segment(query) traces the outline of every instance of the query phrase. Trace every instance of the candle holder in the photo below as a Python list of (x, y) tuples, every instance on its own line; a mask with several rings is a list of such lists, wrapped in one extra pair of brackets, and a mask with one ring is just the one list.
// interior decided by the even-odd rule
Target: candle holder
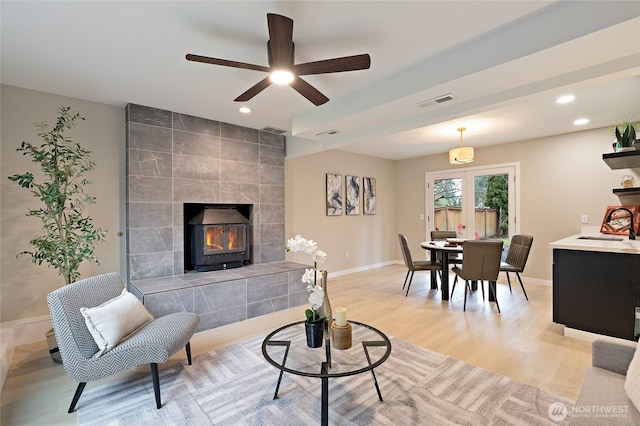
[(352, 345), (352, 328), (351, 324), (347, 322), (345, 326), (340, 326), (336, 325), (335, 321), (331, 321), (332, 342), (332, 346), (337, 349), (349, 349)]

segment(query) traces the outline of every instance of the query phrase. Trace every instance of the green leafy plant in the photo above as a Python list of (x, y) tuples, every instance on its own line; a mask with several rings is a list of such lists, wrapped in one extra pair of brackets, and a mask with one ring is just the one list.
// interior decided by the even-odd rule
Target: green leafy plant
[(621, 125), (615, 127), (614, 132), (617, 141), (618, 147), (632, 147), (636, 141), (636, 137), (635, 126), (638, 123), (632, 123), (628, 121), (623, 121)]
[(86, 194), (84, 188), (92, 182), (85, 177), (86, 173), (94, 169), (95, 164), (91, 157), (91, 152), (64, 135), (64, 131), (76, 126), (76, 121), (85, 119), (68, 107), (59, 107), (56, 125), (52, 127), (45, 123), (36, 123), (37, 134), (44, 141), (40, 146), (23, 141), (17, 151), (31, 158), (32, 162), (39, 166), (42, 178), (37, 178), (30, 172), (8, 176), (10, 180), (27, 189), (43, 203), (39, 208), (29, 210), (25, 215), (40, 218), (42, 222), (42, 233), (29, 241), (31, 249), (20, 252), (17, 256), (29, 255), (34, 263), (40, 265), (44, 262), (48, 266), (54, 267), (64, 278), (66, 284), (76, 281), (80, 276), (78, 269), (82, 261), (100, 263), (94, 252), (95, 246), (106, 239), (106, 231), (93, 226), (92, 219), (83, 213), (86, 205), (95, 204), (95, 197)]

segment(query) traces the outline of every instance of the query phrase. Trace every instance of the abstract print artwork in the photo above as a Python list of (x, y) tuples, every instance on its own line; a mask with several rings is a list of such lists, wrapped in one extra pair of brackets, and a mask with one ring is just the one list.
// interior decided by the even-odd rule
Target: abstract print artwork
[(372, 215), (376, 214), (376, 178), (363, 177), (363, 213), (366, 215)]
[(345, 202), (346, 200), (345, 209), (346, 215), (356, 215), (360, 214), (360, 184), (358, 176), (354, 176), (346, 175), (345, 180), (346, 184), (345, 193)]
[(326, 216), (342, 215), (342, 177), (341, 175), (326, 173)]

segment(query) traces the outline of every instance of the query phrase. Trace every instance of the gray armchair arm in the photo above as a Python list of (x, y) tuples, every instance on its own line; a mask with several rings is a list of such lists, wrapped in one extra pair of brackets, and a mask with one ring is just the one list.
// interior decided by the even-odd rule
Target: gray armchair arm
[(626, 375), (630, 363), (634, 355), (636, 348), (634, 343), (625, 344), (597, 339), (592, 342), (592, 366), (601, 368), (621, 374)]

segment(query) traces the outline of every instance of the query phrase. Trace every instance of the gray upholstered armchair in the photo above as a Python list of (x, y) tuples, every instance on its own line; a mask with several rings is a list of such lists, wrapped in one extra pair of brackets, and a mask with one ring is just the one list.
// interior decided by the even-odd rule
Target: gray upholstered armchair
[(121, 278), (116, 272), (76, 281), (49, 294), (47, 299), (53, 325), (66, 374), (79, 383), (68, 412), (73, 412), (87, 382), (104, 378), (113, 374), (144, 364), (150, 364), (157, 409), (161, 408), (160, 388), (157, 364), (166, 362), (169, 358), (185, 346), (189, 364), (191, 364), (191, 356), (189, 342), (199, 323), (199, 316), (193, 313), (174, 313), (149, 321), (102, 355), (95, 357), (100, 350), (86, 324), (80, 308), (95, 308), (121, 295), (124, 288)]

